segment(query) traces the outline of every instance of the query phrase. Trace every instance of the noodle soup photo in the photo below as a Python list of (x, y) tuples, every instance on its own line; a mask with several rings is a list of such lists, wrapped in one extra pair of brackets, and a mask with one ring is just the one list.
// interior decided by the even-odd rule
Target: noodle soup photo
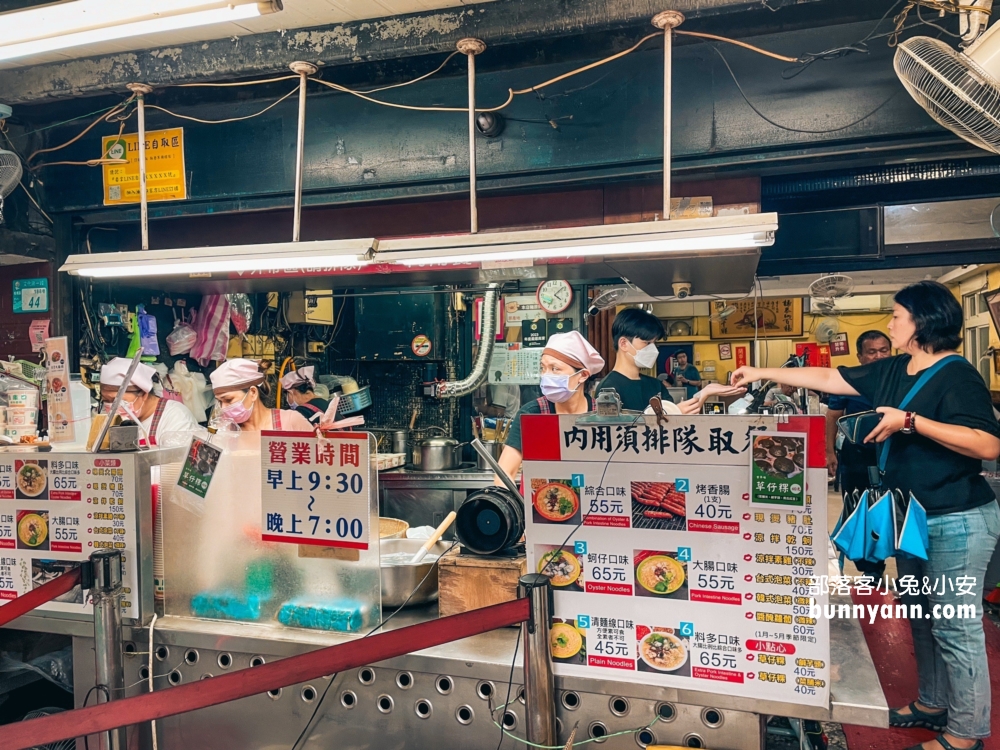
[(635, 550), (633, 561), (635, 581), (635, 592), (636, 596), (683, 600), (689, 599), (686, 563), (678, 560), (676, 551)]
[(47, 472), (48, 460), (28, 461), (17, 460), (15, 464), (15, 476), (16, 498), (21, 499), (47, 499)]
[(687, 639), (680, 637), (678, 628), (668, 627), (653, 627), (637, 625), (636, 629), (637, 645), (637, 670), (654, 673), (667, 673), (678, 676), (690, 676), (689, 643)]
[(581, 505), (578, 493), (573, 487), (571, 481), (566, 479), (531, 479), (531, 492), (533, 519), (535, 523), (576, 525), (580, 521)]
[(17, 549), (40, 550), (49, 550), (49, 511), (35, 510), (18, 510), (17, 515), (16, 531), (17, 537)]
[(552, 585), (557, 591), (567, 591), (580, 592), (584, 591), (583, 570), (583, 564), (581, 559), (575, 555), (571, 546), (561, 547), (550, 545), (535, 545), (535, 552), (537, 572), (549, 577)]
[(577, 627), (576, 620), (567, 620), (553, 619), (553, 623), (550, 629), (550, 644), (552, 661), (570, 664), (586, 665), (587, 661), (585, 632)]

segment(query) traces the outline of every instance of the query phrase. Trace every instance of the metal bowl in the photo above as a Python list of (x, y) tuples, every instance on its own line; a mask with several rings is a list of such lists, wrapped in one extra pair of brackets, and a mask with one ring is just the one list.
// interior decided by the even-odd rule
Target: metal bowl
[[(386, 565), (381, 566), (382, 609), (400, 607), (414, 591), (406, 606), (414, 606), (437, 600), (438, 594), (438, 571), (434, 564), (436, 560), (425, 560), (417, 565), (404, 564)], [(380, 552), (382, 556), (407, 553), (411, 556), (420, 550), (426, 540), (414, 539), (383, 539), (380, 543)], [(427, 553), (439, 556), (449, 549), (452, 543), (439, 541)], [(420, 584), (426, 574), (427, 578)], [(419, 583), (420, 587), (414, 592)]]

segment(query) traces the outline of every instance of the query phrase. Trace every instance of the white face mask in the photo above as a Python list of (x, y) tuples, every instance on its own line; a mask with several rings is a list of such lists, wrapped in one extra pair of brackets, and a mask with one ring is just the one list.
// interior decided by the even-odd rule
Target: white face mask
[(633, 356), (636, 366), (642, 369), (649, 369), (655, 366), (658, 358), (658, 347), (653, 343), (651, 343), (641, 349), (637, 349), (630, 343), (635, 353)]

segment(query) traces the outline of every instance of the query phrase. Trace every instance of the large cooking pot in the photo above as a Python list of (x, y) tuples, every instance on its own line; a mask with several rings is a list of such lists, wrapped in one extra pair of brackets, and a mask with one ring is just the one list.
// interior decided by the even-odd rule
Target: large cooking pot
[(424, 543), (423, 539), (383, 539), (380, 543), (380, 552), (382, 559), (381, 574), (382, 604), (383, 608), (398, 608), (406, 602), (407, 606), (414, 606), (436, 600), (438, 596), (438, 572), (435, 566), (437, 558), (451, 547), (452, 543), (440, 541), (435, 544), (421, 563), (414, 565), (408, 564), (408, 559), (421, 549)]
[(461, 444), (453, 438), (437, 437), (424, 439), (420, 444), (420, 461), (419, 470), (427, 472), (455, 470), (461, 465)]

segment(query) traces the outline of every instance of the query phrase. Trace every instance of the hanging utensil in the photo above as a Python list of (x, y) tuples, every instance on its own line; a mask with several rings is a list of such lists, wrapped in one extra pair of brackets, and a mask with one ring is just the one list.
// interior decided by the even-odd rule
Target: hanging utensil
[(451, 511), (433, 533), (411, 560), (409, 564), (415, 565), (421, 562), (428, 552), (447, 530), (454, 521), (457, 515), (455, 511)]

